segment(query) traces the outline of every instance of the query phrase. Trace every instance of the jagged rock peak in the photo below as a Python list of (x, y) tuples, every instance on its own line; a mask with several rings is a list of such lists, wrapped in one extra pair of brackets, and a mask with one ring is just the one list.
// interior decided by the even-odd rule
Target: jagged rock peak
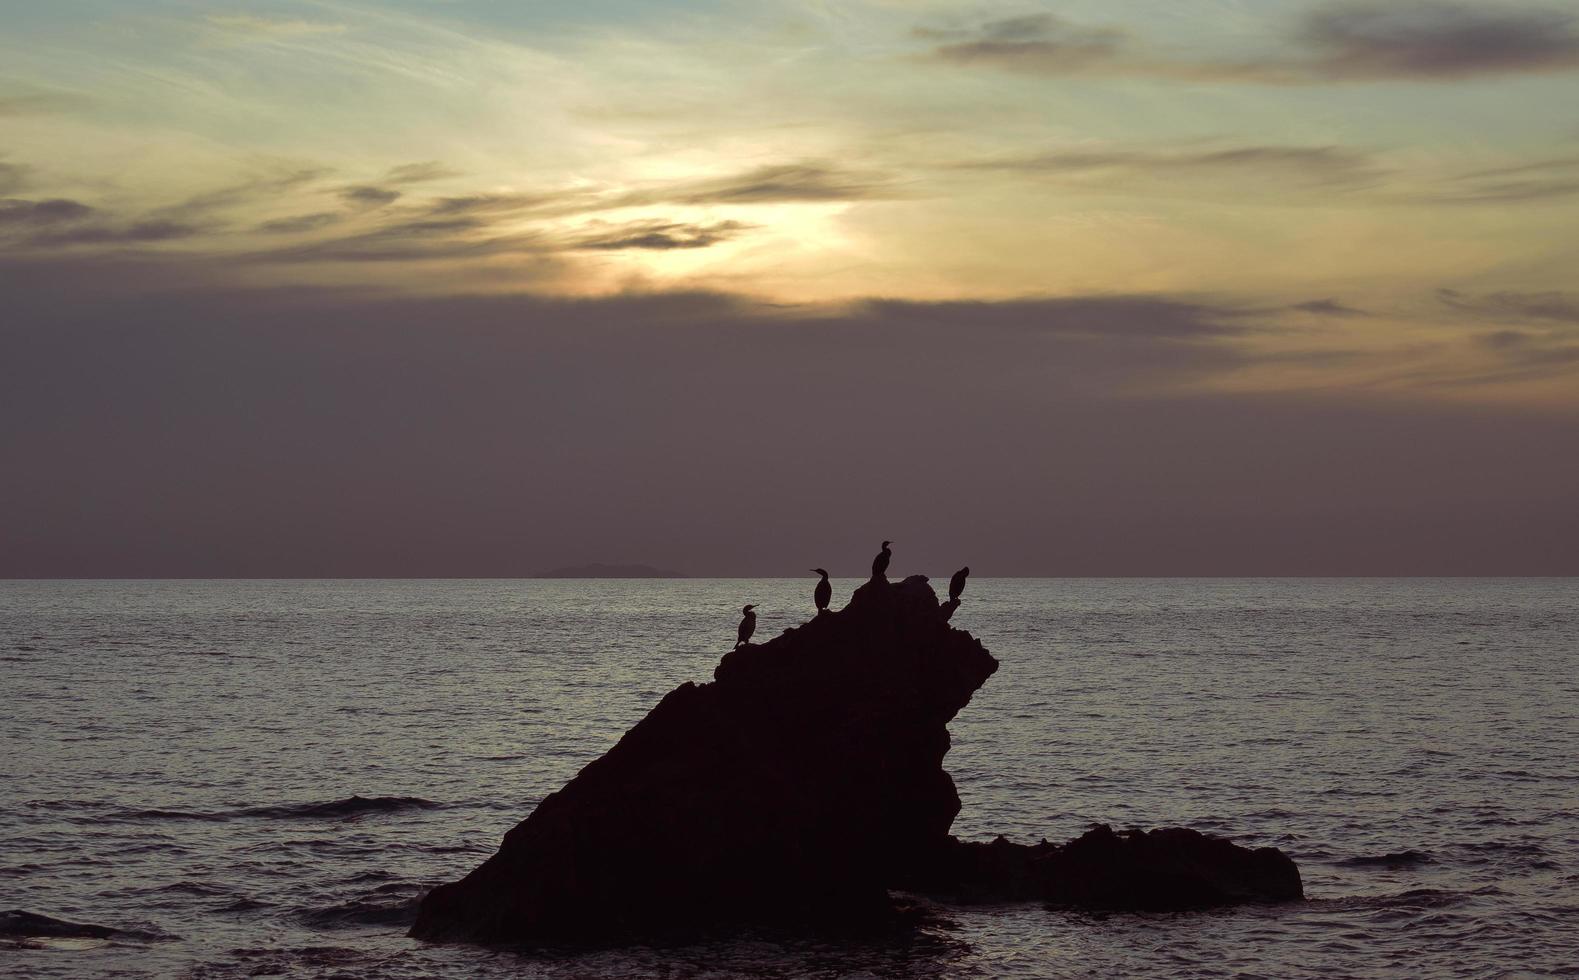
[(603, 757), (592, 763), (506, 835), (499, 852), (460, 881), (441, 886), (425, 897), (411, 935), (426, 939), (538, 944), (611, 941), (740, 925), (814, 923), (856, 927), (881, 925), (893, 917), (887, 887), (908, 867), (945, 845), (960, 802), (942, 761), (949, 747), (947, 724), (998, 666), (978, 640), (944, 622), (935, 593), (921, 575), (895, 584), (877, 578), (859, 588), (844, 608), (723, 656), (711, 684), (685, 684), (671, 692)]

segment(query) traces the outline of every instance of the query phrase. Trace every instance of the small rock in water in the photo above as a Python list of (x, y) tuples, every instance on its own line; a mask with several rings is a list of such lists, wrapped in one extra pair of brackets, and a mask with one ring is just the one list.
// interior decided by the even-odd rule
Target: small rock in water
[(1249, 849), (1219, 837), (1179, 828), (1114, 832), (1108, 825), (1100, 825), (1066, 844), (1021, 845), (999, 838), (988, 844), (952, 840), (916, 869), (905, 884), (910, 890), (973, 900), (1037, 900), (1060, 906), (1099, 910), (1178, 911), (1251, 903), (1269, 903), (1302, 899), (1302, 881), (1296, 863), (1276, 848)]

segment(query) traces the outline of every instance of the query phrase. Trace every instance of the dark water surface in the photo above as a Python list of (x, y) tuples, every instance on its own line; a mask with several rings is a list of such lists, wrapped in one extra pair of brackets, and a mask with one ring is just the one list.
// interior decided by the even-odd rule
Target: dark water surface
[[(746, 601), (761, 603), (760, 639), (806, 616), (812, 581), (0, 582), (0, 906), (128, 930), (120, 938), (26, 945), (0, 939), (0, 975), (18, 977), (616, 977), (639, 976), (1000, 977), (1535, 977), (1579, 973), (1579, 580), (973, 580), (955, 623), (979, 635), (1003, 666), (955, 722), (949, 765), (965, 803), (955, 831), (965, 837), (1070, 838), (1092, 823), (1188, 826), (1287, 849), (1302, 866), (1310, 900), (1305, 905), (1186, 915), (1077, 915), (1029, 905), (946, 909), (949, 919), (908, 944), (841, 945), (760, 940), (546, 958), (416, 943), (402, 936), (423, 890), (469, 871), (540, 800), (607, 748), (672, 686), (709, 677)], [(836, 606), (856, 583), (837, 582)]]

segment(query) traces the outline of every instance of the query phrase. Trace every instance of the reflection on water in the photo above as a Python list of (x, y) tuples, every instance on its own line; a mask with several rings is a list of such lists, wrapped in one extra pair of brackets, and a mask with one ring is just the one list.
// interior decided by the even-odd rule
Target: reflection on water
[[(1579, 963), (1579, 669), (1579, 583), (1572, 580), (973, 580), (954, 623), (980, 636), (1004, 665), (955, 723), (949, 763), (966, 806), (955, 828), (964, 837), (1070, 838), (1091, 822), (1182, 825), (1285, 848), (1300, 862), (1311, 901), (1302, 906), (1183, 915), (1076, 915), (1027, 906), (953, 907), (910, 943), (828, 944), (770, 939), (523, 959), (509, 952), (422, 946), (401, 936), (424, 889), (470, 870), (533, 805), (603, 751), (676, 683), (704, 679), (731, 644), (741, 603), (760, 603), (759, 641), (810, 615), (811, 577), (803, 581), (235, 582), (0, 583), (0, 905), (128, 931), (117, 939), (19, 943), (0, 936), (0, 974), (22, 977), (291, 975), (379, 977), (780, 976), (1483, 976), (1514, 968), (1548, 976)], [(857, 583), (835, 581), (835, 607)]]

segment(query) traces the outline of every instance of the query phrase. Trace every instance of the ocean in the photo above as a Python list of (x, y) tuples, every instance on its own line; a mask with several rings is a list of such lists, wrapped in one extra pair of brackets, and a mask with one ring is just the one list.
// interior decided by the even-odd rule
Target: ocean
[[(813, 580), (0, 581), (0, 906), (124, 930), (115, 939), (20, 943), (0, 936), (0, 975), (19, 978), (230, 977), (1530, 977), (1579, 975), (1579, 579), (972, 579), (954, 624), (980, 637), (1002, 666), (955, 721), (947, 763), (964, 803), (954, 832), (967, 839), (1067, 840), (1092, 825), (1185, 826), (1287, 851), (1301, 866), (1308, 902), (1188, 914), (1079, 914), (1029, 905), (939, 906), (937, 921), (905, 942), (835, 942), (756, 937), (693, 946), (542, 955), (418, 943), (403, 936), (423, 891), (472, 869), (537, 802), (606, 750), (671, 687), (710, 678), (747, 601), (760, 604), (759, 641), (809, 617)], [(835, 580), (835, 607), (859, 583)]]

